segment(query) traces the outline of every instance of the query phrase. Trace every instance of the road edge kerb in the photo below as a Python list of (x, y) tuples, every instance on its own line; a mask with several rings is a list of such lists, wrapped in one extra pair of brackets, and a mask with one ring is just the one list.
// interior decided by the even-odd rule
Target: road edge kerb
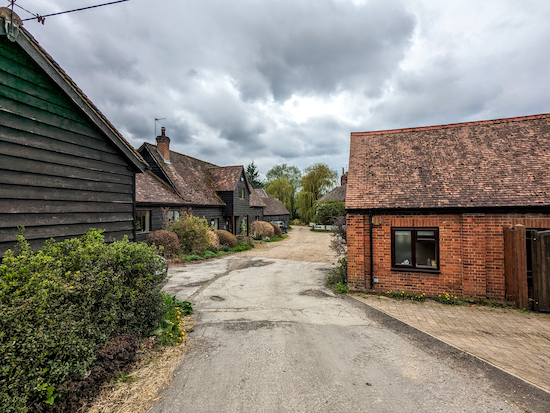
[(448, 366), (466, 376), (475, 376), (476, 380), (480, 378), (484, 379), (484, 385), (488, 390), (492, 390), (505, 395), (508, 400), (532, 412), (546, 413), (550, 411), (550, 392), (479, 357), (442, 340), (428, 333), (410, 325), (350, 295), (344, 295), (342, 298), (354, 306), (362, 308), (372, 320), (415, 345), (427, 353), (445, 362)]

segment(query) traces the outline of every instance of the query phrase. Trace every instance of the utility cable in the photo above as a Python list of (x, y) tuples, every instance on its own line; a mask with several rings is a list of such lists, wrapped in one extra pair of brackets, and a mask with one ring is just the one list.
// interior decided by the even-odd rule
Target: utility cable
[[(38, 21), (43, 23), (45, 18), (48, 17), (64, 14), (95, 8), (118, 3), (129, 1), (130, 0), (117, 0), (119, 1), (115, 1), (107, 3), (80, 8), (66, 11), (49, 14), (41, 16), (37, 15), (35, 15), (32, 13), (35, 17), (24, 19), (22, 19), (22, 21), (26, 21), (31, 20), (38, 19)], [(28, 10), (23, 9), (26, 11)], [(18, 5), (16, 4), (19, 7)]]

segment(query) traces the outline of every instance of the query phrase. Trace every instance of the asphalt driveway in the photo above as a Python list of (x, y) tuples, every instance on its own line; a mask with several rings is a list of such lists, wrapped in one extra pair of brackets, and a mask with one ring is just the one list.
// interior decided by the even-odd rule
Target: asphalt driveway
[(495, 412), (529, 412), (518, 398), (501, 391), (492, 378), (477, 369), (474, 377), (448, 363), (434, 351), (427, 352), (412, 339), (404, 337), (372, 318), (362, 303), (336, 296), (323, 285), (331, 267), (330, 263), (286, 260), (239, 254), (197, 264), (171, 268), (171, 281), (164, 289), (180, 298), (192, 301), (196, 310), (196, 327), (191, 334), (192, 348), (176, 372), (174, 380), (151, 411), (156, 412)]

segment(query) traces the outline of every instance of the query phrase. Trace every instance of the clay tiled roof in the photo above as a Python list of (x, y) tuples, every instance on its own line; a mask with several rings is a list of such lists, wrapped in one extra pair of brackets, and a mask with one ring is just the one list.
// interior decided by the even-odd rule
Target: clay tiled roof
[(254, 189), (255, 192), (259, 197), (265, 203), (266, 207), (264, 210), (264, 216), (279, 215), (290, 215), (290, 213), (279, 200), (272, 197), (263, 189)]
[(346, 201), (346, 209), (407, 208), (496, 207), (519, 206), (550, 206), (550, 114), (428, 127), (351, 134), (350, 161)]
[(320, 198), (317, 202), (322, 202), (332, 200), (340, 201), (345, 202), (346, 198), (346, 189), (347, 185), (345, 184), (344, 184), (333, 189), (329, 192)]
[(253, 188), (249, 185), (250, 195), (249, 203), (250, 207), (266, 207), (266, 203), (260, 197)]
[(243, 170), (243, 166), (230, 166), (226, 167), (219, 167), (211, 168), (210, 171), (211, 176), (217, 191), (231, 191), (231, 192), (235, 190), (240, 177)]
[(149, 170), (144, 173), (136, 175), (136, 202), (163, 203), (184, 203), (183, 199), (178, 196), (171, 188), (157, 177)]
[(209, 172), (215, 165), (175, 152), (170, 151), (170, 163), (165, 163), (158, 151), (156, 146), (145, 142), (145, 145), (158, 164), (163, 170), (175, 187), (179, 195), (185, 203), (197, 205), (225, 205), (216, 192), (216, 188)]

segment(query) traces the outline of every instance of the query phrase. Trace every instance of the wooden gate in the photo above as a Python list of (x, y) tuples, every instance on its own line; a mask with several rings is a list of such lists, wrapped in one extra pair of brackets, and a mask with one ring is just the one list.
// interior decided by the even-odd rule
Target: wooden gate
[(532, 257), (533, 290), (534, 310), (544, 312), (550, 312), (550, 231), (536, 231), (534, 236), (531, 241)]

